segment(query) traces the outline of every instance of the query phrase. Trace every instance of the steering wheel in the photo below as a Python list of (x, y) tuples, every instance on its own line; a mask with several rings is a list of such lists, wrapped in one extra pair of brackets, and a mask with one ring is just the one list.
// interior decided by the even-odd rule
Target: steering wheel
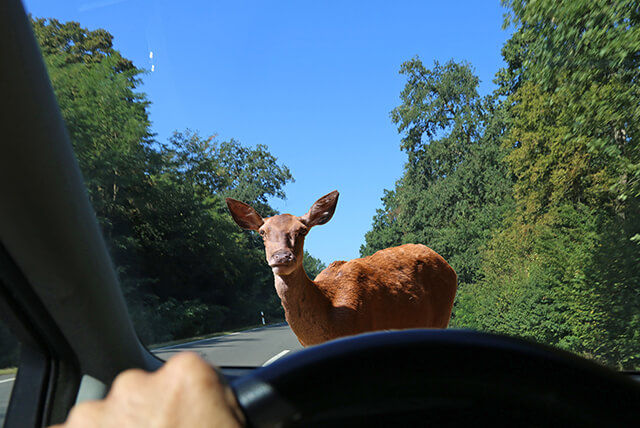
[(507, 426), (511, 427), (586, 426), (638, 426), (640, 422), (640, 384), (604, 367), (566, 352), (513, 338), (464, 330), (407, 330), (373, 333), (337, 340), (292, 354), (233, 382), (232, 387), (251, 427), (314, 426), (390, 426)]

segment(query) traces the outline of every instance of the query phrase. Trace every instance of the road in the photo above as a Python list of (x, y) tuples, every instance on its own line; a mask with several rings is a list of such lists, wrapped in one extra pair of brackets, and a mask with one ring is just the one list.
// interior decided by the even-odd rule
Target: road
[[(179, 345), (153, 350), (154, 354), (161, 358), (166, 359), (179, 352), (188, 350), (197, 353), (210, 362), (222, 367), (229, 366), (261, 366), (303, 348), (286, 323), (272, 326), (264, 327)], [(2, 426), (12, 387), (14, 383), (13, 379), (16, 375), (1, 375), (0, 380), (0, 427)]]
[(273, 326), (259, 328), (195, 342), (155, 350), (154, 353), (163, 360), (181, 351), (194, 351), (210, 362), (220, 366), (260, 366), (302, 348), (296, 337), (286, 323)]

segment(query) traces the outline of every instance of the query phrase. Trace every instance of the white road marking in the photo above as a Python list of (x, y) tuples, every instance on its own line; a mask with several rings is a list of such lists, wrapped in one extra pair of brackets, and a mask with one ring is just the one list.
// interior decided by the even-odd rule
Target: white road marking
[(0, 380), (0, 384), (2, 383), (11, 382), (9, 381), (13, 381), (16, 379), (14, 378), (9, 378), (11, 379)]
[(289, 352), (291, 351), (287, 350), (284, 350), (271, 358), (264, 363), (263, 366), (266, 366), (272, 363), (283, 356)]

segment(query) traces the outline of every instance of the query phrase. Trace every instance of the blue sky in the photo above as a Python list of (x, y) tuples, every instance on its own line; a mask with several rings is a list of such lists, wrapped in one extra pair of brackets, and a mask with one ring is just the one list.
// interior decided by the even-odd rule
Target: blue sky
[(306, 248), (326, 263), (358, 257), (384, 189), (391, 189), (402, 174), (406, 156), (399, 149), (400, 137), (388, 114), (398, 103), (404, 80), (398, 73), (401, 63), (417, 55), (428, 68), (435, 61), (470, 61), (481, 81), (480, 94), (492, 92), (494, 75), (503, 64), (500, 51), (510, 32), (502, 30), (503, 9), (498, 1), (314, 1), (231, 1), (72, 0), (68, 1), (27, 0), (24, 7), (36, 17), (52, 17), (64, 21), (73, 20), (90, 29), (104, 28), (114, 35), (114, 46), (139, 67), (154, 71), (144, 76), (142, 90), (149, 96), (152, 130), (162, 142), (175, 130), (194, 129), (205, 135), (217, 134), (220, 140), (236, 139), (244, 145), (266, 144), (279, 161), (289, 167), (296, 181), (286, 186), (287, 201), (274, 200), (272, 205), (278, 210), (302, 216), (317, 198), (337, 188), (341, 193), (334, 219), (308, 234)]

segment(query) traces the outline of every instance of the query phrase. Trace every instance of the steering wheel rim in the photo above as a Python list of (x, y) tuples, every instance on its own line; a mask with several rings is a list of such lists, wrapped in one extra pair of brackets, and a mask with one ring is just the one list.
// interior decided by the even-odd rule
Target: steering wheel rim
[(365, 420), (383, 421), (389, 414), (391, 422), (407, 416), (412, 425), (428, 416), (431, 425), (457, 426), (456, 421), (474, 423), (480, 418), (491, 418), (494, 426), (519, 424), (553, 426), (577, 424), (581, 426), (636, 426), (640, 420), (640, 385), (605, 367), (563, 351), (514, 338), (463, 330), (406, 330), (373, 333), (336, 340), (292, 354), (233, 382), (232, 387), (250, 427), (357, 425)]

